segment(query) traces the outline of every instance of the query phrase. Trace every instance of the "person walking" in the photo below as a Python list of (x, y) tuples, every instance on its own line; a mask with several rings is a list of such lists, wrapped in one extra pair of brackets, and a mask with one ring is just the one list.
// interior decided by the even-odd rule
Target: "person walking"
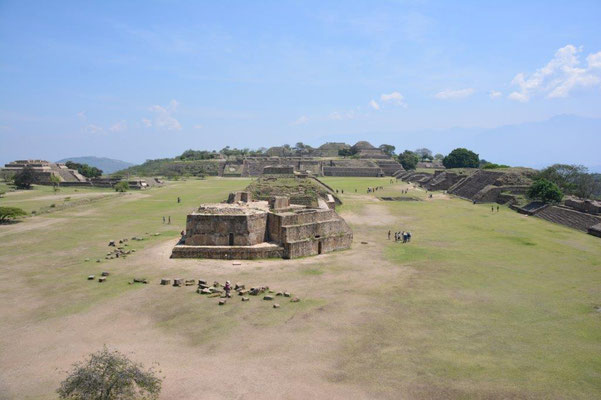
[(171, 224), (171, 218), (172, 217), (168, 216), (168, 224)]
[(229, 298), (231, 297), (230, 293), (231, 289), (231, 283), (230, 281), (226, 281), (225, 286), (224, 284), (224, 289), (226, 297)]
[(165, 216), (163, 216), (162, 219), (163, 224), (165, 224), (166, 220), (165, 221)]
[(499, 212), (499, 205), (497, 205), (497, 212)]
[(390, 240), (391, 236), (391, 232), (389, 229), (388, 234), (388, 240)]

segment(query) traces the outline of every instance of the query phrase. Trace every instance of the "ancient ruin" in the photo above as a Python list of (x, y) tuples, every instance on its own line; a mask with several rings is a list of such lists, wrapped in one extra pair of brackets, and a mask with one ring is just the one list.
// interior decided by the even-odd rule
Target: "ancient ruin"
[[(351, 229), (334, 209), (336, 202), (334, 196), (325, 190), (321, 190), (308, 178), (293, 177), (289, 178), (269, 178), (249, 187), (247, 191), (231, 193), (226, 203), (204, 204), (187, 216), (185, 235), (172, 251), (172, 258), (252, 259), (267, 258), (284, 258), (288, 259), (321, 254), (349, 248), (352, 242), (353, 236)], [(259, 199), (253, 199), (253, 194), (258, 194)]]

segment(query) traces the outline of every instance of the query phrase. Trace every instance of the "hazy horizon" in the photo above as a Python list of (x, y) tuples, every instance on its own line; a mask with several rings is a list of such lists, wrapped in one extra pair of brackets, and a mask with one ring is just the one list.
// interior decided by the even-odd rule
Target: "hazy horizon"
[(237, 2), (202, 4), (191, 2), (166, 3), (161, 1), (84, 3), (67, 1), (58, 3), (5, 1), (0, 4), (0, 66), (3, 91), (0, 100), (0, 164), (20, 158), (58, 159), (87, 155), (140, 163), (147, 159), (172, 157), (187, 149), (220, 149), (224, 146), (258, 148), (302, 141), (315, 147), (329, 141), (390, 143), (400, 151), (424, 146), (443, 154), (455, 147), (470, 147), (488, 160), (538, 168), (555, 162), (578, 163), (601, 171), (596, 149), (601, 148), (601, 3), (593, 1), (557, 2), (505, 2), (495, 5), (472, 1), (458, 3), (421, 1), (343, 2)]

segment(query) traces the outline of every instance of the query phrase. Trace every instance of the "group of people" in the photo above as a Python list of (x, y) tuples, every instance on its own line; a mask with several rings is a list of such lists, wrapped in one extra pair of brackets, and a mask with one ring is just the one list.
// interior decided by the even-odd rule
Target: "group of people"
[[(341, 190), (341, 194), (344, 194), (344, 190), (342, 188)], [(336, 189), (336, 193), (339, 193), (339, 191), (340, 190)]]
[(166, 224), (171, 224), (171, 218), (172, 217), (168, 216), (166, 221), (166, 217), (164, 215), (163, 218), (162, 216), (163, 224), (168, 223)]
[[(407, 243), (411, 241), (412, 236), (411, 232), (401, 231), (403, 232), (394, 232), (394, 238), (395, 242), (403, 241), (401, 242), (403, 243)], [(390, 241), (392, 232), (389, 229), (388, 234), (388, 241), (389, 239)]]
[(379, 187), (372, 187), (374, 188), (368, 187), (367, 189), (367, 193), (370, 193), (375, 192), (379, 190), (383, 190), (383, 187), (381, 186), (377, 186)]

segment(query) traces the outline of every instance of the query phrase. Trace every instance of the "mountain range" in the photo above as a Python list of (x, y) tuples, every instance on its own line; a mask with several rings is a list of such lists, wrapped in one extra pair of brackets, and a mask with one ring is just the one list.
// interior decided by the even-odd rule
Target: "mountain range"
[(134, 164), (120, 160), (112, 159), (104, 157), (86, 156), (82, 156), (76, 157), (65, 158), (56, 162), (60, 163), (64, 163), (68, 161), (71, 161), (76, 163), (85, 164), (101, 169), (104, 173), (109, 174), (129, 167), (134, 165)]

